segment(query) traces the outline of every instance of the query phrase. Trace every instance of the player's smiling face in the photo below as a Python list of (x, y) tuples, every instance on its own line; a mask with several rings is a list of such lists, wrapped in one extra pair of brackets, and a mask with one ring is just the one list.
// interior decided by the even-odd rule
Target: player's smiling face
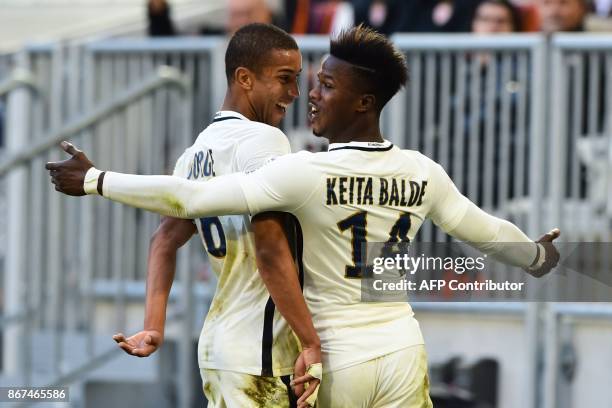
[(317, 81), (309, 94), (309, 119), (314, 135), (325, 137), (333, 143), (349, 128), (356, 118), (356, 112), (355, 107), (359, 100), (360, 95), (357, 90), (351, 65), (333, 56), (328, 56), (323, 63), (321, 69), (317, 74)]
[(254, 112), (258, 121), (274, 126), (278, 126), (285, 115), (287, 107), (299, 96), (299, 90), (297, 82), (298, 77), (301, 70), (301, 55), (298, 50), (282, 50), (278, 49), (269, 52), (266, 59), (267, 63), (255, 76), (252, 90), (250, 94), (250, 101)]

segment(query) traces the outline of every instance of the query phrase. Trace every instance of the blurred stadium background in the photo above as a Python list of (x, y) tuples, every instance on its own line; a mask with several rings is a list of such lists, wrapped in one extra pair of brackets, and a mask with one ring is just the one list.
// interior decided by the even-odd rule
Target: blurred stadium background
[[(0, 386), (70, 386), (70, 403), (52, 406), (89, 407), (204, 407), (196, 358), (196, 341), (215, 285), (200, 243), (194, 238), (181, 254), (169, 305), (166, 341), (161, 350), (147, 359), (130, 358), (117, 348), (110, 336), (119, 331), (130, 333), (142, 329), (147, 246), (160, 217), (95, 198), (69, 199), (53, 192), (43, 163), (63, 157), (56, 144), (66, 138), (84, 149), (100, 167), (145, 174), (170, 173), (176, 159), (206, 125), (222, 101), (225, 89), (223, 56), (231, 18), (260, 18), (235, 11), (243, 6), (266, 7), (264, 1), (170, 1), (173, 36), (154, 38), (142, 0), (0, 0), (0, 331)], [(418, 149), (442, 164), (463, 192), (489, 212), (513, 221), (534, 237), (558, 225), (564, 242), (611, 242), (612, 231), (612, 33), (538, 33), (537, 19), (529, 32), (487, 35), (459, 32), (388, 32), (409, 59), (411, 84), (385, 108), (383, 127), (385, 136), (403, 148)], [(477, 302), (413, 303), (426, 339), (432, 373), (432, 392), (437, 407), (543, 408), (612, 407), (612, 307), (603, 296), (589, 303)], [(325, 148), (311, 136), (306, 124), (307, 93), (322, 56), (326, 53), (333, 17), (349, 4), (353, 5), (353, 23), (366, 3), (371, 25), (381, 2), (389, 14), (398, 1), (310, 2), (311, 22), (322, 22), (318, 27), (300, 30), (289, 12), (305, 2), (268, 2), (270, 14), (262, 13), (295, 33), (304, 57), (300, 87), (302, 96), (289, 110), (282, 126), (296, 150)], [(606, 28), (609, 23), (598, 1), (584, 26)], [(446, 237), (427, 224), (419, 234), (422, 241), (443, 241)], [(518, 2), (529, 19), (539, 0)]]

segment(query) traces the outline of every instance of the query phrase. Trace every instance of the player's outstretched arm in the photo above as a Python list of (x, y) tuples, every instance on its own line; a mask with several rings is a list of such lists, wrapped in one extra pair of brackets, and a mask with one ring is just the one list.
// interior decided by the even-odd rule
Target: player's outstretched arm
[(515, 225), (508, 221), (492, 216), (481, 209), (460, 193), (441, 166), (435, 165), (432, 170), (433, 205), (429, 215), (436, 225), (452, 236), (471, 245), (484, 253), (492, 256), (503, 263), (520, 267), (533, 276), (540, 277), (551, 271), (557, 264), (559, 257), (558, 251), (552, 243), (560, 234), (559, 229), (554, 229), (535, 242), (530, 239)]
[[(256, 259), (260, 275), (270, 293), (276, 307), (296, 334), (302, 345), (302, 350), (296, 362), (296, 368), (293, 382), (298, 399), (298, 406), (305, 406), (307, 402), (313, 406), (321, 376), (321, 349), (319, 337), (314, 327), (313, 322), (302, 293), (295, 264), (288, 244), (288, 240), (283, 226), (289, 218), (288, 214), (268, 212), (259, 214), (253, 218), (252, 226), (254, 234), (256, 253)], [(309, 387), (303, 387), (307, 381)], [(294, 227), (291, 222), (288, 228)]]
[(112, 337), (126, 353), (140, 357), (146, 357), (155, 352), (163, 344), (167, 304), (176, 268), (176, 256), (178, 249), (184, 245), (196, 231), (195, 226), (192, 221), (188, 220), (164, 217), (151, 239), (149, 251), (147, 271), (147, 283), (145, 313), (143, 330), (127, 338), (121, 332)]
[(540, 277), (548, 273), (556, 266), (559, 259), (559, 254), (552, 242), (560, 235), (559, 229), (554, 229), (535, 242), (530, 239), (515, 225), (505, 220), (493, 216), (485, 212), (471, 202), (464, 216), (454, 228), (446, 231), (452, 236), (460, 240), (468, 243), (474, 247), (504, 263), (520, 267), (533, 276)]
[(111, 200), (171, 217), (191, 219), (207, 216), (248, 213), (248, 207), (241, 189), (240, 180), (246, 175), (238, 174), (216, 177), (205, 183), (187, 180), (181, 177), (163, 176), (147, 176), (104, 172), (96, 169), (86, 155), (67, 142), (62, 142), (62, 148), (73, 157), (61, 162), (47, 163), (46, 167), (50, 172), (51, 178), (56, 190), (68, 195), (81, 196), (86, 194), (101, 195)]

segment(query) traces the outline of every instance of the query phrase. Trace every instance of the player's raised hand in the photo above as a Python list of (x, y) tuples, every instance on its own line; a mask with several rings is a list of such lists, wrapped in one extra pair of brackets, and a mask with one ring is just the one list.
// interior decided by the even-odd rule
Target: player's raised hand
[(51, 177), (51, 181), (55, 186), (55, 190), (71, 196), (83, 196), (85, 193), (83, 186), (86, 173), (93, 165), (86, 155), (69, 142), (63, 141), (61, 144), (62, 149), (72, 156), (69, 159), (58, 162), (48, 162), (45, 167), (49, 172)]
[(542, 244), (545, 250), (545, 260), (543, 265), (539, 268), (535, 270), (529, 271), (527, 272), (535, 277), (541, 277), (549, 273), (552, 269), (556, 267), (560, 258), (560, 254), (552, 242), (560, 236), (560, 231), (558, 228), (554, 228), (554, 229), (540, 237), (536, 242)]
[(153, 330), (143, 330), (126, 339), (123, 333), (114, 334), (113, 338), (124, 351), (128, 354), (139, 357), (147, 357), (156, 351), (163, 342), (163, 336), (159, 331)]
[(313, 347), (311, 348), (304, 348), (296, 361), (294, 368), (294, 378), (291, 383), (295, 393), (299, 397), (297, 407), (304, 408), (314, 407), (318, 393), (318, 389), (322, 376), (321, 353), (320, 347)]

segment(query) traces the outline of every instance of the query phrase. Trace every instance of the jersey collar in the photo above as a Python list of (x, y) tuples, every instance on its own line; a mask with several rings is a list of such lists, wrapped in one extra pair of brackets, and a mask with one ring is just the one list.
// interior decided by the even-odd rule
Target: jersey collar
[(386, 140), (382, 142), (360, 142), (338, 143), (333, 143), (329, 145), (328, 150), (329, 152), (337, 150), (348, 149), (358, 150), (365, 151), (387, 151), (391, 149), (394, 145), (389, 141)]
[(233, 111), (219, 111), (214, 115), (213, 120), (213, 122), (218, 122), (231, 119), (244, 120), (250, 120), (243, 115), (237, 112)]

